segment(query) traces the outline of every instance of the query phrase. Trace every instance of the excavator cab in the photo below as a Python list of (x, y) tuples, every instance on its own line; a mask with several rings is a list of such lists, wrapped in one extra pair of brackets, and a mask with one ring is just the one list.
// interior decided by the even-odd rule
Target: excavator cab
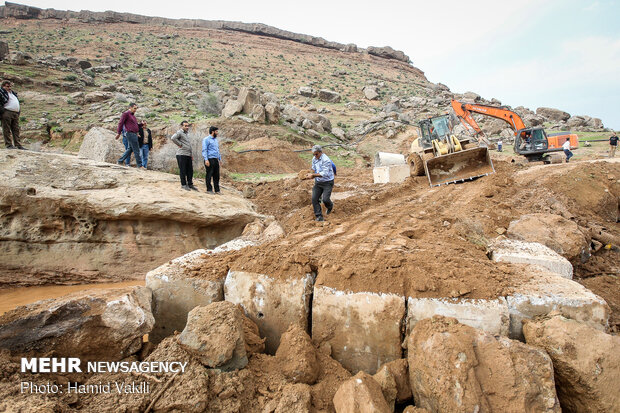
[(539, 153), (540, 151), (544, 151), (548, 149), (548, 139), (545, 131), (541, 128), (528, 128), (517, 131), (514, 147), (516, 153), (527, 156), (528, 154)]

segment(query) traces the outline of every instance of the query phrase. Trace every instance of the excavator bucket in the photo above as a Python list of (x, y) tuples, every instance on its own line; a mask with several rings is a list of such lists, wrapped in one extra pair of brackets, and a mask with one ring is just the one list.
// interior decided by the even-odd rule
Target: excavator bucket
[(488, 175), (495, 172), (487, 147), (477, 147), (456, 152), (432, 158), (425, 162), (425, 168), (429, 181), (431, 187), (473, 179), (477, 177)]

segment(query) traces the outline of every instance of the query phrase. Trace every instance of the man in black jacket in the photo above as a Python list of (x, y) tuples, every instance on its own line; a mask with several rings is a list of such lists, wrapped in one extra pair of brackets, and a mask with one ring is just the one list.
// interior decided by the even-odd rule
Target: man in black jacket
[(20, 130), (19, 126), (20, 104), (17, 97), (17, 93), (12, 90), (12, 83), (5, 79), (2, 83), (0, 90), (0, 107), (2, 128), (5, 145), (7, 149), (24, 149), (19, 142), (19, 138)]
[(138, 140), (140, 151), (140, 155), (142, 162), (142, 166), (147, 170), (147, 166), (149, 153), (153, 146), (151, 130), (147, 128), (147, 121), (142, 121), (139, 125)]

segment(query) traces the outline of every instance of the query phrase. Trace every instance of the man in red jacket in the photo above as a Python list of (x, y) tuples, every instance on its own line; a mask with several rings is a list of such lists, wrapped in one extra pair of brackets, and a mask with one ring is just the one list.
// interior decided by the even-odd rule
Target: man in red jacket
[(133, 151), (136, 160), (136, 164), (139, 169), (143, 168), (138, 141), (138, 136), (139, 128), (137, 120), (134, 114), (138, 108), (137, 104), (131, 102), (128, 110), (122, 114), (118, 125), (116, 139), (120, 137), (124, 127), (128, 143), (128, 148), (117, 162), (121, 166), (124, 161), (130, 157)]

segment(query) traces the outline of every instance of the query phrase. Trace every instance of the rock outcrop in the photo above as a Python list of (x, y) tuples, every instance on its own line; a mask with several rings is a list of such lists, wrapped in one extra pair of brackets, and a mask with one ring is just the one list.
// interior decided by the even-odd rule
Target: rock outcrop
[(526, 321), (523, 329), (527, 343), (545, 350), (552, 359), (559, 396), (563, 412), (616, 412), (620, 404), (620, 394), (618, 390), (620, 366), (620, 337), (610, 335), (578, 322), (558, 315), (543, 319)]
[(571, 116), (569, 113), (553, 108), (540, 107), (536, 109), (536, 114), (544, 117), (552, 121), (568, 121)]
[[(84, 23), (97, 23), (101, 24), (118, 23), (159, 25), (188, 28), (200, 28), (236, 31), (293, 41), (318, 47), (337, 50), (350, 53), (358, 53), (357, 45), (352, 44), (344, 44), (326, 40), (322, 38), (279, 29), (275, 27), (259, 23), (249, 23), (215, 20), (187, 19), (175, 19), (145, 16), (129, 13), (123, 13), (111, 11), (95, 12), (84, 10), (78, 12), (38, 8), (9, 2), (5, 2), (5, 6), (0, 6), (0, 17), (22, 19), (38, 19), (77, 20)], [(401, 51), (397, 51), (386, 45), (386, 47), (369, 47), (368, 53), (379, 57), (398, 60), (410, 64), (410, 59)]]
[(90, 129), (84, 138), (78, 154), (79, 158), (80, 157), (102, 162), (115, 163), (121, 157), (125, 150), (121, 140), (120, 139), (115, 139), (116, 134), (113, 132), (107, 129), (99, 127), (95, 127)]
[(181, 189), (176, 176), (158, 172), (144, 171), (63, 155), (37, 153), (26, 151), (1, 151), (0, 156), (0, 252), (0, 285), (26, 285), (50, 283), (66, 283), (143, 278), (147, 271), (187, 252), (202, 248), (212, 248), (240, 235), (247, 223), (254, 221), (258, 215), (248, 201), (232, 190), (214, 199), (200, 192), (188, 192)]
[(7, 349), (16, 355), (37, 354), (48, 354), (54, 357), (78, 357), (84, 360), (120, 360), (137, 352), (142, 347), (142, 336), (149, 333), (153, 327), (154, 321), (151, 311), (151, 290), (144, 287), (134, 287), (129, 289), (96, 290), (74, 293), (60, 298), (41, 301), (25, 306), (19, 307), (0, 316), (0, 348)]
[(417, 323), (409, 337), (408, 345), (410, 381), (416, 405), (433, 412), (465, 412), (484, 411), (521, 412), (529, 411), (546, 412), (561, 412), (556, 392), (551, 359), (544, 351), (504, 337), (496, 338), (490, 334), (459, 323), (456, 319), (435, 316)]

